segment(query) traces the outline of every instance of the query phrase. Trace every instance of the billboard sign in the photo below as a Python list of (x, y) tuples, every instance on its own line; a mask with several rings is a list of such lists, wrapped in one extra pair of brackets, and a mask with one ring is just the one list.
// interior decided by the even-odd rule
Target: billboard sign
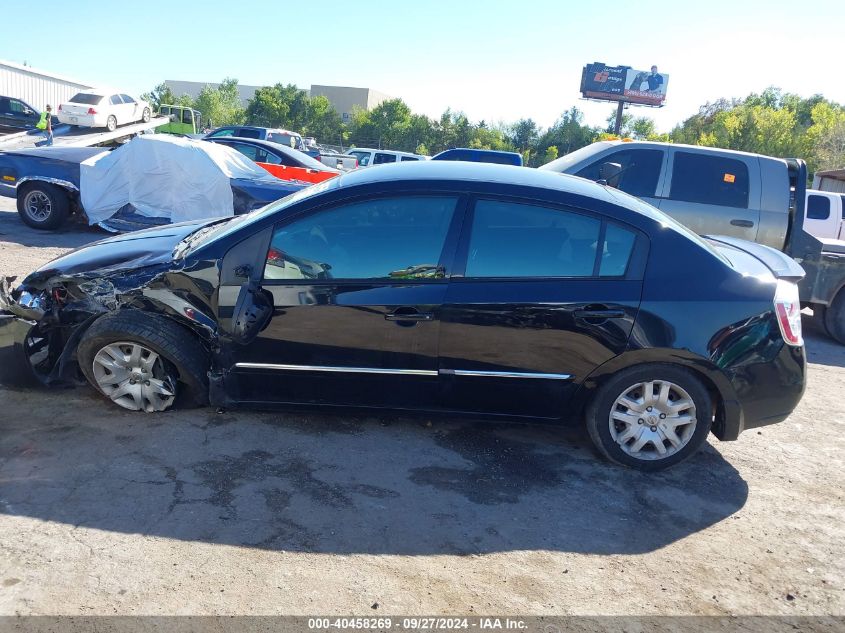
[(582, 71), (581, 90), (582, 96), (586, 98), (619, 101), (637, 104), (659, 106), (664, 105), (669, 76), (664, 73), (659, 73), (656, 66), (652, 66), (650, 70), (644, 71), (625, 66), (608, 66), (602, 63), (594, 63), (586, 65)]

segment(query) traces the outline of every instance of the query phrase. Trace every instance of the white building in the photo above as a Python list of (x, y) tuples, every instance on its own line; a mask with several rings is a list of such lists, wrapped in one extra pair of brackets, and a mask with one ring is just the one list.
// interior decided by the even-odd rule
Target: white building
[(55, 111), (58, 104), (66, 101), (76, 93), (93, 86), (72, 79), (32, 68), (8, 61), (0, 60), (0, 96), (12, 97), (20, 99), (38, 111), (42, 111), (47, 104), (51, 105)]

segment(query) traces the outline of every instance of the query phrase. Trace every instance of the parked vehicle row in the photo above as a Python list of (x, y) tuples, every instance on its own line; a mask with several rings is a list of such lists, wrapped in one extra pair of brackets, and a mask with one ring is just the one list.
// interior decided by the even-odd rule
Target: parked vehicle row
[(803, 273), (797, 263), (772, 248), (727, 238), (703, 240), (652, 206), (610, 188), (554, 173), (493, 165), (423, 161), (353, 172), (308, 188), (253, 213), (238, 218), (194, 221), (108, 239), (60, 257), (28, 276), (15, 290), (0, 286), (0, 368), (6, 377), (53, 384), (71, 377), (78, 367), (94, 388), (119, 407), (148, 412), (166, 410), (179, 402), (223, 406), (342, 406), (583, 423), (600, 453), (617, 462), (648, 471), (668, 467), (694, 454), (711, 431), (722, 440), (735, 440), (743, 430), (783, 420), (802, 398), (806, 368), (796, 283)]

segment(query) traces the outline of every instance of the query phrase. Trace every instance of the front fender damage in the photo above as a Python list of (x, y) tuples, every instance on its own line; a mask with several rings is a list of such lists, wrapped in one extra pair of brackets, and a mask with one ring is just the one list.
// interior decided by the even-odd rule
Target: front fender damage
[[(175, 278), (170, 264), (159, 264), (128, 270), (67, 275), (57, 274), (51, 276), (31, 275), (19, 286), (12, 288), (15, 277), (0, 277), (0, 355), (13, 356), (17, 366), (0, 377), (0, 381), (9, 384), (39, 383), (45, 385), (76, 385), (82, 380), (77, 368), (76, 349), (83, 336), (92, 323), (105, 314), (124, 309), (150, 310), (175, 319), (195, 331), (208, 344), (215, 334), (215, 322), (204, 303)], [(9, 380), (10, 373), (26, 380)]]

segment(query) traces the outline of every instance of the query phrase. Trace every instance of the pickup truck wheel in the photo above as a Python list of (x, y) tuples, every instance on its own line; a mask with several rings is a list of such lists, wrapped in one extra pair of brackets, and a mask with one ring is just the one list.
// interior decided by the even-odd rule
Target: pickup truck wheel
[(113, 132), (116, 130), (117, 125), (117, 121), (115, 116), (114, 115), (110, 115), (107, 120), (107, 127), (108, 131)]
[(54, 230), (60, 227), (66, 220), (70, 213), (70, 200), (66, 191), (59, 187), (50, 183), (40, 182), (31, 182), (20, 186), (17, 192), (17, 210), (23, 222), (33, 228), (43, 230)]
[(201, 406), (207, 402), (208, 392), (206, 376), (208, 369), (208, 357), (198, 339), (188, 331), (167, 318), (131, 309), (123, 309), (98, 318), (85, 333), (77, 348), (77, 358), (80, 369), (92, 386), (120, 407), (135, 411), (156, 412), (166, 410), (172, 406)]
[(845, 287), (838, 292), (838, 293), (831, 304), (826, 308), (824, 316), (824, 323), (828, 334), (839, 343), (845, 345)]
[(627, 369), (616, 374), (601, 386), (587, 408), (587, 428), (595, 446), (605, 457), (616, 463), (644, 471), (658, 471), (679, 463), (694, 454), (705, 442), (712, 424), (713, 410), (710, 395), (699, 379), (685, 368), (667, 364), (648, 364)]

